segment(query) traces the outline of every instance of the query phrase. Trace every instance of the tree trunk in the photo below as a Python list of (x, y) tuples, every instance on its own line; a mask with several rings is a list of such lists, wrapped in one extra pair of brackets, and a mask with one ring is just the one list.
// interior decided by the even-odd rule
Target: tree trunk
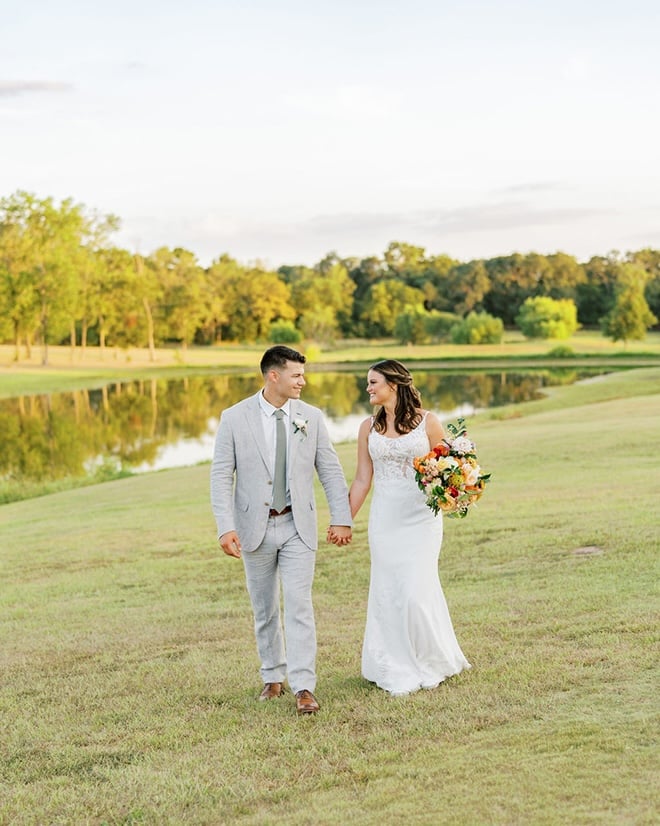
[(14, 346), (15, 350), (14, 359), (15, 362), (19, 362), (20, 358), (20, 334), (18, 322), (14, 320), (13, 323), (14, 333), (13, 337), (14, 341)]
[(76, 347), (76, 337), (75, 322), (72, 319), (70, 329), (70, 344), (71, 350), (70, 355), (70, 359), (73, 363)]
[(48, 317), (46, 303), (42, 301), (41, 336), (42, 334), (42, 366), (48, 366)]
[(148, 340), (148, 344), (150, 356), (150, 361), (155, 361), (155, 351), (154, 330), (153, 315), (146, 295), (143, 299), (143, 303), (145, 310), (147, 320)]

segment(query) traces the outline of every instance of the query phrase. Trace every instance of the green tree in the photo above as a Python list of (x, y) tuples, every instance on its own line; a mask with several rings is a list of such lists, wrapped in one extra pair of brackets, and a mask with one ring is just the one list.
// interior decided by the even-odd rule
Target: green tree
[(649, 327), (659, 321), (650, 310), (644, 295), (644, 289), (647, 278), (647, 274), (641, 266), (627, 262), (622, 268), (623, 277), (618, 285), (613, 306), (607, 314), (602, 318), (601, 327), (603, 333), (614, 341), (642, 340), (646, 337)]
[(445, 312), (435, 310), (431, 310), (427, 315), (425, 322), (426, 329), (429, 336), (433, 341), (448, 341), (453, 327), (462, 321), (461, 316), (455, 313)]
[(222, 338), (245, 342), (264, 341), (268, 340), (271, 324), (279, 319), (295, 321), (297, 314), (290, 302), (291, 289), (277, 273), (254, 267), (247, 270), (229, 259), (220, 266), (214, 268), (215, 288), (223, 291), (227, 322), (221, 327)]
[(425, 248), (401, 242), (391, 242), (388, 246), (383, 257), (389, 272), (385, 277), (390, 278), (398, 278), (408, 283), (422, 276), (426, 269)]
[(42, 346), (42, 365), (48, 365), (48, 346), (51, 341), (60, 341), (70, 328), (70, 321), (75, 314), (79, 283), (79, 274), (75, 265), (83, 234), (86, 228), (82, 207), (73, 203), (72, 199), (66, 199), (57, 207), (51, 198), (40, 200), (30, 198), (27, 230), (30, 240), (30, 270), (39, 308), (39, 330)]
[(12, 323), (17, 359), (19, 338), (23, 336), (28, 347), (38, 332), (43, 346), (41, 363), (48, 364), (48, 346), (51, 340), (58, 341), (71, 327), (76, 305), (78, 274), (75, 263), (85, 229), (85, 219), (82, 208), (69, 199), (56, 206), (52, 198), (40, 199), (29, 193), (20, 191), (1, 202), (0, 209), (2, 257), (2, 297)]
[(503, 320), (506, 326), (515, 322), (516, 308), (521, 306), (527, 298), (536, 297), (565, 298), (576, 299), (578, 286), (585, 282), (585, 272), (573, 257), (562, 253), (546, 256), (534, 252), (524, 255), (518, 253), (508, 256), (489, 259), (484, 264), (490, 284), (481, 304), (487, 311)]
[(568, 338), (578, 329), (577, 310), (575, 303), (571, 300), (565, 299), (556, 300), (545, 296), (530, 297), (524, 302), (516, 318), (516, 322), (524, 335), (529, 338), (556, 339), (563, 339)]
[(205, 289), (206, 277), (193, 252), (180, 248), (170, 249), (162, 246), (147, 258), (147, 266), (153, 270), (160, 287), (160, 292), (154, 316), (156, 340), (162, 342), (169, 340), (178, 340), (184, 349), (191, 344), (204, 316), (206, 294)]
[(140, 313), (131, 304), (131, 310), (126, 319), (122, 344), (126, 345), (134, 342), (139, 334), (142, 318), (145, 330), (144, 337), (150, 353), (150, 361), (156, 361), (155, 310), (162, 296), (163, 289), (158, 279), (157, 269), (147, 265), (145, 258), (139, 252), (132, 257), (135, 270), (135, 297), (140, 306)]
[(483, 300), (483, 308), (492, 315), (502, 319), (505, 325), (510, 326), (515, 322), (515, 308), (521, 306), (526, 299), (537, 294), (539, 282), (546, 270), (540, 256), (529, 257), (516, 253), (509, 256), (498, 257), (484, 261), (490, 287)]
[(304, 267), (288, 268), (286, 276), (291, 287), (291, 302), (298, 314), (297, 326), (307, 338), (329, 343), (335, 340), (339, 334), (349, 334), (352, 328), (353, 294), (356, 288), (344, 264), (333, 256), (328, 256), (313, 269)]
[(279, 320), (270, 324), (269, 341), (275, 344), (294, 344), (299, 343), (302, 339), (302, 334), (295, 326), (291, 320)]
[[(117, 247), (107, 247), (97, 252), (98, 264), (91, 283), (91, 294), (89, 298), (90, 314), (94, 312), (94, 328), (97, 332), (101, 358), (103, 358), (106, 344), (125, 346), (129, 344), (145, 344), (144, 338), (141, 331), (146, 325), (140, 323), (143, 307), (141, 290), (144, 285), (139, 283), (136, 257), (127, 250)], [(152, 340), (151, 354), (152, 360), (155, 356), (154, 345)]]
[(368, 298), (365, 302), (362, 318), (366, 325), (368, 334), (372, 336), (391, 336), (394, 332), (396, 318), (405, 311), (406, 307), (423, 304), (424, 295), (421, 290), (408, 286), (400, 281), (393, 279), (387, 279), (373, 285), (369, 291)]
[(503, 338), (504, 326), (502, 320), (484, 312), (477, 312), (473, 311), (451, 329), (451, 341), (456, 344), (499, 344)]
[(0, 201), (0, 317), (5, 328), (3, 332), (7, 337), (11, 336), (15, 351), (14, 358), (17, 362), (20, 357), (20, 343), (24, 341), (29, 358), (32, 332), (36, 326), (38, 315), (38, 308), (31, 270), (30, 241), (27, 231), (27, 220), (32, 196), (19, 192)]
[(237, 261), (227, 254), (223, 254), (212, 262), (206, 273), (208, 296), (208, 313), (203, 325), (203, 331), (208, 342), (215, 343), (220, 342), (230, 325), (230, 298), (229, 285), (233, 283), (243, 275), (243, 270)]
[[(236, 320), (235, 336), (241, 340), (248, 341), (266, 340), (271, 323), (278, 319), (295, 321), (296, 313), (290, 302), (290, 291), (276, 273), (252, 267), (239, 283), (237, 293), (239, 304), (238, 314)], [(232, 316), (232, 326), (234, 323), (234, 316)]]
[(423, 305), (419, 304), (414, 306), (408, 306), (396, 317), (394, 327), (394, 335), (401, 344), (419, 344), (428, 343), (431, 337), (428, 328), (428, 319), (429, 315), (428, 311), (424, 309)]
[(302, 333), (305, 338), (311, 340), (325, 344), (332, 344), (336, 339), (338, 330), (335, 311), (329, 306), (317, 306), (312, 309), (306, 311), (299, 316), (297, 323)]
[(556, 299), (567, 298), (577, 302), (577, 293), (579, 286), (586, 282), (586, 276), (584, 268), (578, 263), (575, 257), (561, 252), (557, 252), (546, 257), (547, 268), (539, 285), (540, 293)]
[(86, 216), (86, 221), (83, 232), (82, 243), (76, 254), (76, 265), (78, 272), (78, 289), (76, 299), (75, 317), (71, 321), (70, 341), (73, 355), (76, 345), (76, 329), (75, 322), (79, 322), (80, 330), (80, 345), (83, 353), (87, 347), (88, 331), (91, 324), (98, 320), (101, 313), (101, 303), (107, 307), (106, 291), (110, 291), (107, 282), (107, 268), (108, 261), (105, 254), (108, 249), (111, 235), (119, 229), (119, 219), (112, 215), (102, 215), (96, 212), (89, 212)]
[(489, 292), (491, 285), (490, 279), (485, 264), (483, 260), (473, 260), (463, 264), (455, 263), (447, 273), (444, 286), (444, 300), (442, 308), (462, 316), (470, 312), (481, 308), (484, 298)]
[(448, 295), (448, 275), (458, 262), (446, 255), (427, 256), (424, 248), (401, 242), (392, 242), (384, 253), (384, 261), (388, 271), (383, 276), (388, 279), (393, 278), (399, 279), (409, 286), (420, 290), (424, 295), (424, 306), (427, 310), (436, 309), (449, 309), (451, 305), (451, 300)]
[(650, 310), (656, 317), (660, 317), (660, 250), (646, 248), (629, 255), (629, 262), (643, 267), (647, 275), (645, 294), (644, 292)]
[(360, 260), (349, 260), (345, 262), (348, 270), (349, 276), (355, 285), (353, 312), (351, 330), (352, 336), (368, 336), (369, 325), (366, 314), (367, 307), (370, 301), (370, 289), (377, 283), (383, 279), (386, 269), (383, 261), (374, 255)]
[(576, 300), (579, 322), (585, 326), (595, 326), (600, 324), (602, 319), (613, 306), (618, 283), (622, 277), (622, 262), (616, 253), (612, 253), (607, 256), (595, 256), (583, 265), (584, 280), (576, 286)]

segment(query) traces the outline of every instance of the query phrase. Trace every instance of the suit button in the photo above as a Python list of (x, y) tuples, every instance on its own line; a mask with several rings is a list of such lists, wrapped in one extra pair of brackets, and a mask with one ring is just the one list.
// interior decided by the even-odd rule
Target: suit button
[(273, 484), (271, 480), (269, 480), (268, 483), (268, 485), (272, 485)]

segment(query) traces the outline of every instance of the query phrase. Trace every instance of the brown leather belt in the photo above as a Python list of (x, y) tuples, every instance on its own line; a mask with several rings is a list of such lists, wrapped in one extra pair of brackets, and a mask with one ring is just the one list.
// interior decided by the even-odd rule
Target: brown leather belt
[(281, 511), (277, 511), (271, 508), (269, 512), (269, 517), (273, 517), (280, 516), (290, 513), (292, 510), (291, 506), (287, 506)]

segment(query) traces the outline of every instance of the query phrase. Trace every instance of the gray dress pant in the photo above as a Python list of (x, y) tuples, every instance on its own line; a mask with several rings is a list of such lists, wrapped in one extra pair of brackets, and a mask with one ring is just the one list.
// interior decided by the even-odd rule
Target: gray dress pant
[[(254, 615), (257, 648), (261, 663), (260, 673), (264, 683), (284, 682), (286, 678), (293, 693), (305, 689), (314, 692), (316, 684), (316, 635), (312, 596), (316, 552), (308, 547), (297, 534), (292, 514), (287, 514), (269, 518), (266, 533), (262, 543), (256, 550), (242, 554), (246, 576), (246, 581)], [(280, 609), (280, 587), (283, 595), (284, 625), (283, 631)]]

